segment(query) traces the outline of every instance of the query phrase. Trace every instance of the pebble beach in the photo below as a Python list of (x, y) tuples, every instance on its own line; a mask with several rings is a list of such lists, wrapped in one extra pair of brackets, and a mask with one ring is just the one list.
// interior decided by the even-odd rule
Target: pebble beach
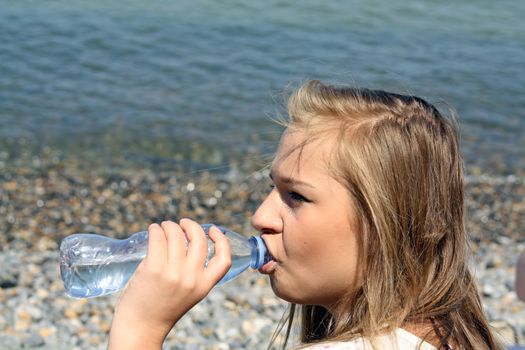
[[(91, 299), (74, 299), (65, 295), (59, 271), (59, 248), (62, 238), (75, 233), (95, 233), (122, 239), (147, 228), (151, 223), (190, 217), (202, 223), (218, 223), (248, 236), (255, 234), (249, 219), (270, 188), (263, 155), (274, 151), (281, 130), (271, 121), (286, 113), (284, 101), (290, 90), (309, 79), (422, 96), (441, 110), (459, 117), (462, 153), (466, 163), (466, 220), (472, 251), (471, 263), (489, 320), (508, 344), (525, 344), (525, 302), (518, 300), (515, 291), (516, 260), (525, 247), (525, 95), (523, 1), (411, 1), (349, 2), (341, 0), (288, 2), (279, 0), (229, 1), (152, 1), (129, 0), (125, 2), (95, 0), (41, 1), (0, 1), (0, 350), (36, 349), (47, 350), (105, 350), (117, 294)], [(178, 323), (165, 342), (165, 349), (266, 349), (288, 305), (274, 296), (266, 277), (250, 270), (234, 280), (216, 288)]]
[[(267, 170), (240, 170), (233, 168), (220, 172), (201, 171), (189, 172), (180, 170), (160, 171), (113, 168), (109, 171), (87, 169), (57, 161), (38, 161), (30, 167), (4, 167), (0, 173), (0, 265), (0, 343), (2, 349), (105, 349), (113, 310), (119, 294), (90, 299), (73, 299), (65, 295), (59, 272), (59, 243), (64, 236), (79, 232), (92, 232), (120, 238), (144, 229), (152, 222), (189, 216), (201, 222), (218, 223), (248, 235), (253, 234), (249, 219), (269, 188)], [(517, 175), (498, 177), (470, 174), (466, 179), (467, 225), (471, 239), (473, 269), (477, 278), (488, 317), (508, 344), (525, 343), (525, 303), (518, 300), (514, 290), (516, 261), (519, 253), (525, 249), (525, 178)], [(270, 339), (288, 305), (273, 295), (266, 277), (250, 270), (235, 280), (214, 289), (207, 298), (188, 313), (174, 328), (165, 343), (165, 349), (266, 349)]]

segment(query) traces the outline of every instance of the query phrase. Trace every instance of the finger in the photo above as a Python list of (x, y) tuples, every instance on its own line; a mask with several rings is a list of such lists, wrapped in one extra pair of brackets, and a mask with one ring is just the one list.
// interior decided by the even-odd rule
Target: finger
[(228, 271), (232, 264), (230, 243), (226, 236), (216, 226), (210, 227), (209, 234), (210, 239), (214, 242), (215, 248), (215, 255), (211, 258), (205, 271), (205, 277), (208, 281), (210, 283), (214, 285), (221, 280)]
[(156, 263), (161, 264), (165, 262), (167, 258), (167, 245), (165, 233), (164, 231), (158, 224), (154, 223), (149, 226), (148, 231), (148, 243), (147, 254), (146, 258), (150, 263)]
[(182, 219), (180, 222), (180, 226), (184, 231), (188, 240), (188, 247), (186, 255), (187, 259), (186, 262), (190, 268), (195, 268), (198, 270), (203, 270), (208, 253), (208, 248), (207, 239), (203, 229), (199, 224), (192, 220), (188, 219)]
[(167, 238), (168, 254), (168, 259), (171, 266), (181, 266), (180, 264), (182, 263), (186, 255), (186, 240), (185, 235), (183, 231), (179, 225), (171, 221), (164, 221), (161, 225), (165, 233)]

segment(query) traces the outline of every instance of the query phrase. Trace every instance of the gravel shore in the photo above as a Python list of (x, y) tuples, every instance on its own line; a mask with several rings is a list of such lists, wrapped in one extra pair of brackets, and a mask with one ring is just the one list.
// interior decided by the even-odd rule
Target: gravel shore
[[(183, 217), (225, 225), (238, 232), (254, 233), (248, 220), (268, 190), (267, 174), (263, 171), (245, 173), (232, 170), (226, 173), (139, 170), (86, 171), (50, 164), (28, 168), (4, 169), (0, 175), (0, 337), (1, 349), (104, 349), (117, 295), (86, 300), (69, 298), (64, 295), (58, 267), (58, 246), (62, 238), (75, 232), (93, 232), (121, 238), (145, 228), (152, 222)], [(472, 266), (478, 279), (487, 315), (508, 342), (525, 344), (525, 303), (518, 300), (514, 292), (515, 266), (518, 254), (525, 249), (525, 179), (519, 176), (494, 177), (482, 176), (467, 177), (467, 223), (473, 250)], [(213, 290), (210, 295), (179, 322), (166, 341), (166, 349), (265, 349), (287, 305), (274, 296), (265, 277), (255, 272), (248, 272), (235, 280)]]

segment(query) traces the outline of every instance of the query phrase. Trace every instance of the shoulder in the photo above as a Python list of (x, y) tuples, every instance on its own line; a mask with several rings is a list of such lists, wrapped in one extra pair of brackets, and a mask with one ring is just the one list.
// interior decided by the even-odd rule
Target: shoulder
[[(392, 333), (379, 336), (375, 339), (375, 343), (380, 349), (387, 350), (414, 350), (418, 349), (425, 350), (436, 350), (436, 348), (428, 343), (422, 340), (416, 336), (402, 329), (398, 329)], [(370, 341), (366, 338), (359, 338), (346, 342), (333, 342), (314, 344), (304, 349), (311, 350), (339, 350), (372, 350), (374, 349)]]

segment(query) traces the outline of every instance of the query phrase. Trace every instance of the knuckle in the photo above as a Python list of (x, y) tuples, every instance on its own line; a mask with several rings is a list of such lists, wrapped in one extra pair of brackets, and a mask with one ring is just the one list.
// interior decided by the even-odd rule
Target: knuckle
[(191, 225), (192, 222), (193, 221), (187, 218), (182, 218), (181, 220), (180, 218), (179, 224), (183, 227), (188, 227), (186, 226)]
[(228, 269), (232, 266), (232, 259), (230, 255), (224, 255), (221, 260), (223, 266)]
[(173, 227), (174, 223), (171, 221), (163, 221), (161, 224), (162, 227), (165, 228), (169, 228)]
[(148, 230), (150, 231), (159, 229), (160, 226), (156, 223), (153, 223), (149, 225)]

